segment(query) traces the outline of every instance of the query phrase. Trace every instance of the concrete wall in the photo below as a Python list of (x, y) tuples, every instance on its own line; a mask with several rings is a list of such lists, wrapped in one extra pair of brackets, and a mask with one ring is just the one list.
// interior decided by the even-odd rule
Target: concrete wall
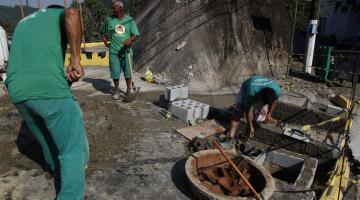
[(189, 85), (189, 89), (193, 91), (199, 91), (216, 89), (228, 85), (240, 83), (249, 76), (255, 74), (271, 74), (270, 65), (279, 66), (273, 69), (284, 73), (286, 68), (288, 46), (290, 35), (291, 24), (284, 0), (263, 1), (259, 0), (250, 1), (240, 0), (198, 0), (174, 1), (150, 1), (137, 18), (138, 26), (142, 35), (134, 47), (135, 51), (135, 57), (136, 69), (145, 70), (148, 66), (155, 72), (164, 72), (170, 77), (174, 84), (179, 84), (186, 80)]

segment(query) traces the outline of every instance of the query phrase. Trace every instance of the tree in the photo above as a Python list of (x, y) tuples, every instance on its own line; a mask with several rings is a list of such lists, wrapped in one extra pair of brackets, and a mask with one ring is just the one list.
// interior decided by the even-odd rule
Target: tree
[[(297, 12), (296, 25), (296, 30), (299, 31), (304, 31), (308, 25), (309, 23), (311, 12), (312, 10), (311, 5), (311, 1), (301, 0), (299, 0), (298, 8)], [(289, 13), (291, 19), (293, 20), (293, 16), (294, 16), (296, 0), (285, 0)]]
[[(110, 13), (111, 15), (111, 9), (109, 6), (105, 5), (103, 1), (101, 0), (85, 0), (82, 4), (82, 12), (84, 31), (84, 36), (86, 41), (98, 41), (101, 39), (99, 33), (100, 28), (106, 18)], [(74, 0), (72, 7), (78, 7), (77, 2), (76, 4)]]

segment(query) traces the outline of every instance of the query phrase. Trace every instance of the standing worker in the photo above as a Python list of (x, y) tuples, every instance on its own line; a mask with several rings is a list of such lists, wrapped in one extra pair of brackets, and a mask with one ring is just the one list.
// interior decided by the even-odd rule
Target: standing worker
[[(6, 82), (10, 98), (15, 105), (23, 119), (40, 144), (46, 161), (52, 170), (57, 187), (56, 200), (83, 200), (85, 181), (85, 167), (89, 157), (89, 147), (81, 110), (70, 89), (69, 85), (84, 75), (83, 69), (80, 63), (81, 29), (80, 14), (78, 10), (73, 8), (65, 9), (60, 6), (49, 6), (30, 15), (20, 21), (15, 30), (13, 37)], [(67, 43), (69, 43), (71, 53), (70, 64), (65, 74), (64, 65), (64, 58), (67, 47)]]
[(260, 106), (255, 106), (258, 108), (253, 108), (254, 112), (258, 112), (256, 119), (258, 121), (269, 123), (277, 123), (277, 119), (271, 118), (277, 104), (277, 99), (280, 97), (281, 91), (279, 84), (273, 80), (267, 77), (261, 76), (252, 76), (243, 83), (241, 87), (240, 91), (236, 98), (235, 105), (235, 110), (232, 115), (231, 120), (228, 140), (221, 145), (227, 149), (232, 149), (235, 144), (235, 137), (239, 123), (240, 118), (244, 112), (246, 117), (247, 123), (247, 134), (250, 139), (254, 138), (255, 129), (254, 131), (253, 121), (254, 115), (251, 109), (254, 104), (260, 104)]
[[(138, 38), (140, 34), (137, 26), (135, 20), (131, 17), (125, 14), (124, 9), (123, 2), (118, 0), (113, 0), (112, 5), (113, 15), (107, 17), (104, 23), (101, 28), (100, 32), (105, 46), (109, 47), (109, 62), (111, 77), (113, 80), (115, 88), (113, 95), (114, 100), (119, 100), (120, 91), (119, 86), (120, 70), (123, 71), (126, 82), (127, 88), (126, 92), (127, 96), (131, 91), (133, 77), (131, 77), (132, 73), (131, 74), (132, 67), (130, 66), (133, 62), (133, 51), (131, 46)], [(110, 45), (108, 42), (108, 38), (110, 38)]]

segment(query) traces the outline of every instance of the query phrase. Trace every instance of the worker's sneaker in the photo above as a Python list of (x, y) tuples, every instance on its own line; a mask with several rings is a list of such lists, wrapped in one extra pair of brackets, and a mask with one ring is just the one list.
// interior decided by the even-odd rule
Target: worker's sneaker
[(222, 148), (227, 149), (225, 150), (230, 150), (234, 148), (235, 146), (235, 139), (231, 137), (229, 137), (226, 141), (221, 143)]
[(128, 88), (126, 92), (126, 95), (129, 95), (131, 92), (131, 88)]
[(115, 91), (112, 97), (114, 101), (115, 100), (118, 100), (120, 96), (120, 91), (119, 90), (115, 90)]

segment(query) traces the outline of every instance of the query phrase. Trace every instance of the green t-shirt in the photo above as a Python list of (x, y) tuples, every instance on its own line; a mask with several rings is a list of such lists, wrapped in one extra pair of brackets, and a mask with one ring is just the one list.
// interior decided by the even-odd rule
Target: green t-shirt
[(140, 34), (137, 26), (135, 20), (131, 17), (127, 15), (126, 15), (121, 19), (119, 19), (114, 16), (111, 16), (107, 17), (101, 28), (100, 32), (110, 38), (110, 45), (109, 49), (110, 53), (113, 53), (121, 55), (125, 55), (126, 53), (126, 48), (124, 48), (123, 42), (127, 39), (134, 35), (135, 35), (139, 36)]
[(281, 90), (279, 84), (273, 80), (268, 78), (264, 76), (252, 76), (243, 83), (242, 87), (244, 87), (245, 91), (244, 104), (243, 104), (245, 108), (250, 108), (255, 102), (259, 100), (259, 96), (258, 95), (261, 90), (265, 88), (271, 88), (275, 91), (276, 97), (276, 98), (280, 98)]
[(64, 28), (64, 9), (50, 8), (52, 9), (42, 9), (28, 16), (20, 21), (16, 27), (13, 37), (10, 51), (6, 83), (12, 102), (16, 103), (27, 100), (34, 99), (53, 99), (71, 97), (72, 93), (68, 85), (64, 69), (64, 61), (67, 39)]

